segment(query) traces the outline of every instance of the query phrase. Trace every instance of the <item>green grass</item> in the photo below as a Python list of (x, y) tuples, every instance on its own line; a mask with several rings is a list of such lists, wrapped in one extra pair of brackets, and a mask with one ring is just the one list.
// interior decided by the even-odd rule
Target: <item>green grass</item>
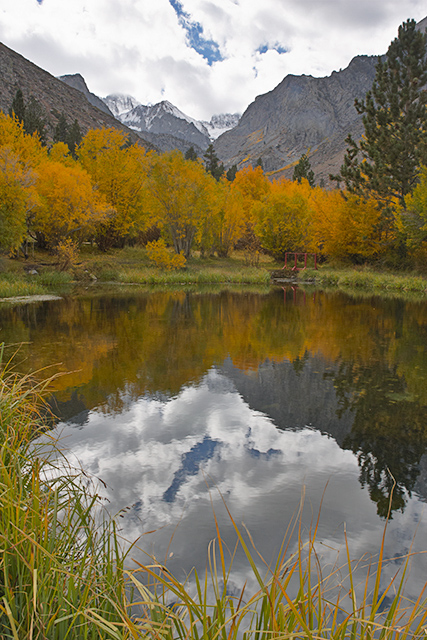
[(169, 284), (174, 285), (178, 284), (183, 285), (206, 284), (267, 284), (270, 280), (269, 272), (265, 269), (258, 269), (251, 267), (244, 268), (226, 269), (211, 267), (194, 269), (190, 268), (184, 270), (172, 271), (165, 271), (149, 267), (147, 268), (131, 268), (119, 270), (115, 279), (117, 282), (157, 285)]
[(309, 269), (299, 272), (298, 277), (301, 280), (311, 280), (315, 285), (325, 287), (336, 287), (355, 290), (361, 290), (378, 293), (378, 292), (397, 293), (416, 293), (423, 296), (427, 294), (427, 279), (421, 276), (412, 274), (400, 274), (376, 272), (368, 269), (335, 269), (327, 267), (322, 267), (317, 270)]
[[(84, 475), (69, 468), (43, 427), (41, 394), (46, 391), (46, 385), (37, 384), (28, 376), (16, 376), (7, 362), (0, 372), (0, 637), (4, 640), (124, 640), (141, 638), (152, 640), (244, 640), (297, 639), (320, 640), (402, 640), (425, 637), (427, 622), (427, 604), (424, 587), (415, 602), (405, 598), (405, 582), (409, 574), (411, 555), (392, 561), (392, 567), (400, 565), (391, 581), (386, 582), (383, 573), (386, 526), (377, 558), (368, 562), (351, 560), (345, 532), (343, 538), (344, 559), (339, 555), (334, 566), (325, 566), (317, 539), (319, 520), (306, 533), (301, 524), (302, 504), (288, 528), (276, 561), (273, 565), (258, 553), (248, 532), (238, 527), (229, 513), (236, 535), (236, 548), (229, 551), (225, 545), (217, 520), (215, 540), (208, 546), (206, 571), (200, 573), (193, 571), (186, 581), (178, 579), (153, 557), (135, 570), (126, 569), (126, 556), (121, 550), (115, 521), (103, 515), (96, 494)], [(252, 576), (237, 594), (233, 564), (238, 547), (243, 553)], [(44, 434), (43, 446), (34, 439)]]
[(0, 298), (4, 298), (17, 297), (31, 295), (38, 295), (46, 293), (46, 289), (39, 282), (34, 280), (34, 276), (28, 277), (19, 274), (11, 273), (0, 273)]
[(46, 287), (54, 287), (61, 286), (69, 284), (73, 281), (73, 276), (69, 273), (64, 271), (52, 270), (43, 270), (39, 275), (35, 276), (39, 284)]

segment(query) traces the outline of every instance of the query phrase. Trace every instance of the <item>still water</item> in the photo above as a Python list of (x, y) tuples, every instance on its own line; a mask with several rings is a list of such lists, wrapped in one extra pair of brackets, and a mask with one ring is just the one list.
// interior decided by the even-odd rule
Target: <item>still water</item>
[[(8, 344), (23, 343), (18, 356), (20, 369), (48, 373), (65, 372), (55, 380), (52, 401), (61, 419), (56, 428), (69, 461), (78, 461), (87, 472), (102, 481), (101, 492), (111, 513), (120, 513), (123, 537), (139, 541), (131, 556), (144, 563), (144, 551), (155, 555), (181, 577), (193, 567), (205, 568), (208, 543), (216, 536), (213, 512), (217, 514), (224, 538), (232, 547), (235, 538), (225, 503), (237, 523), (250, 532), (258, 550), (268, 562), (274, 560), (287, 527), (305, 495), (302, 519), (305, 531), (316, 520), (322, 500), (318, 538), (323, 562), (333, 564), (338, 549), (343, 549), (345, 526), (352, 557), (377, 554), (391, 499), (391, 516), (386, 539), (386, 555), (392, 559), (385, 571), (386, 580), (394, 574), (402, 553), (427, 549), (427, 413), (427, 303), (373, 297), (353, 298), (344, 294), (275, 289), (261, 294), (248, 291), (188, 292), (101, 292), (23, 306), (0, 307), (0, 340)], [(417, 593), (425, 579), (427, 559), (421, 554), (412, 569), (408, 593)], [(244, 564), (238, 556), (234, 577), (237, 587), (246, 580)]]

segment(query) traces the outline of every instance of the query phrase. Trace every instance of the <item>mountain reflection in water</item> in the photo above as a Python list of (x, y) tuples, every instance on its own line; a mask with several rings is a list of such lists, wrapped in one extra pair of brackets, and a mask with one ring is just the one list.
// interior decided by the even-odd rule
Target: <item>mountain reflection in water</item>
[[(309, 527), (323, 499), (318, 537), (326, 561), (332, 562), (336, 549), (342, 544), (344, 522), (353, 557), (377, 553), (391, 494), (393, 515), (387, 534), (386, 552), (390, 558), (409, 550), (417, 523), (420, 528), (414, 548), (422, 548), (427, 537), (422, 517), (427, 491), (426, 439), (427, 435), (427, 304), (319, 293), (314, 296), (276, 291), (267, 294), (223, 292), (205, 294), (184, 292), (81, 297), (0, 311), (1, 338), (9, 343), (24, 342), (21, 368), (34, 370), (55, 362), (71, 374), (56, 380), (55, 403), (63, 419), (57, 428), (70, 459), (77, 457), (85, 470), (102, 479), (108, 487), (102, 490), (113, 514), (122, 511), (123, 536), (131, 540), (143, 535), (139, 546), (158, 555), (172, 553), (169, 564), (179, 570), (205, 564), (207, 544), (216, 535), (212, 509), (218, 514), (223, 534), (233, 547), (234, 534), (223, 504), (223, 498), (237, 522), (244, 521), (260, 552), (270, 561), (276, 553), (292, 515), (297, 512), (305, 486), (304, 527)], [(412, 576), (414, 586), (421, 580), (424, 562), (418, 562)], [(399, 563), (389, 564), (390, 576)]]

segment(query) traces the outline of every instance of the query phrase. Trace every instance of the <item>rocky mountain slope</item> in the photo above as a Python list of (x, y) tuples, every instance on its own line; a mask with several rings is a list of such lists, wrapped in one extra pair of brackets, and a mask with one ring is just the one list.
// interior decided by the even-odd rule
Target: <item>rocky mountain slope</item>
[[(254, 165), (258, 158), (262, 159), (264, 169), (273, 177), (291, 177), (295, 165), (303, 153), (308, 154), (317, 184), (330, 185), (329, 173), (336, 174), (340, 169), (347, 146), (345, 139), (349, 133), (358, 141), (364, 131), (361, 117), (353, 106), (355, 98), (363, 99), (373, 83), (378, 56), (357, 56), (350, 63), (348, 67), (323, 78), (289, 75), (273, 90), (256, 98), (243, 114), (237, 126), (219, 137), (214, 146), (219, 157), (227, 168), (234, 163), (240, 167), (250, 164)], [(417, 24), (417, 28), (423, 31), (427, 29), (427, 16)]]
[(349, 132), (358, 139), (363, 131), (361, 119), (354, 106), (354, 98), (363, 98), (372, 85), (375, 74), (376, 57), (358, 56), (352, 60), (347, 68), (324, 78), (289, 75), (271, 92), (257, 97), (244, 113), (236, 127), (220, 136), (215, 143), (215, 149), (220, 159), (228, 165), (235, 164), (242, 166), (253, 163), (260, 157), (265, 171), (288, 175), (303, 153), (308, 155), (317, 180), (323, 179), (327, 185), (329, 173), (337, 171), (340, 167), (346, 146), (345, 139)]
[(59, 76), (59, 79), (66, 84), (82, 92), (90, 103), (102, 111), (114, 117), (116, 116), (113, 114), (104, 101), (94, 94), (90, 92), (83, 77), (79, 73), (67, 75)]
[[(63, 112), (70, 123), (77, 119), (83, 133), (92, 128), (111, 127), (122, 130), (135, 142), (140, 140), (136, 133), (126, 127), (111, 115), (91, 104), (83, 92), (63, 82), (37, 66), (4, 45), (0, 42), (0, 110), (8, 113), (17, 89), (21, 89), (26, 100), (32, 95), (39, 101), (46, 113), (46, 127), (48, 138), (52, 138), (59, 117)], [(147, 141), (141, 140), (147, 149), (154, 149), (153, 145)]]

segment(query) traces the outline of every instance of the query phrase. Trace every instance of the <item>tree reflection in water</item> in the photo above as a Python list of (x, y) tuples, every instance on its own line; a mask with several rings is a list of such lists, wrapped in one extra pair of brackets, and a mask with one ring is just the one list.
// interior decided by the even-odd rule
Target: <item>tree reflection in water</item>
[[(68, 373), (54, 381), (55, 402), (61, 417), (83, 426), (93, 408), (107, 415), (119, 415), (143, 396), (167, 399), (177, 396), (186, 386), (197, 385), (213, 366), (226, 370), (250, 406), (270, 416), (279, 429), (304, 429), (308, 424), (332, 436), (340, 446), (356, 453), (360, 467), (360, 481), (376, 504), (379, 516), (386, 516), (394, 481), (392, 509), (402, 511), (419, 483), (419, 470), (426, 447), (427, 429), (425, 410), (427, 403), (427, 303), (375, 298), (356, 298), (340, 293), (316, 292), (315, 296), (296, 289), (284, 295), (282, 289), (259, 293), (248, 290), (139, 292), (134, 288), (130, 292), (86, 293), (59, 301), (0, 309), (1, 339), (10, 344), (23, 343), (18, 367), (25, 371), (38, 371), (59, 361), (59, 371)], [(427, 500), (427, 485), (423, 478), (422, 495)]]
[(408, 496), (410, 497), (419, 473), (419, 464), (427, 445), (427, 415), (424, 407), (408, 393), (405, 379), (397, 374), (396, 368), (388, 368), (384, 362), (374, 362), (368, 366), (359, 362), (342, 362), (337, 374), (325, 374), (333, 379), (339, 404), (339, 415), (348, 409), (355, 415), (351, 431), (344, 440), (343, 447), (352, 450), (357, 456), (361, 470), (360, 479), (361, 485), (368, 487), (371, 499), (377, 503), (377, 512), (382, 518), (387, 516), (390, 504), (392, 511), (399, 509), (403, 512)]

